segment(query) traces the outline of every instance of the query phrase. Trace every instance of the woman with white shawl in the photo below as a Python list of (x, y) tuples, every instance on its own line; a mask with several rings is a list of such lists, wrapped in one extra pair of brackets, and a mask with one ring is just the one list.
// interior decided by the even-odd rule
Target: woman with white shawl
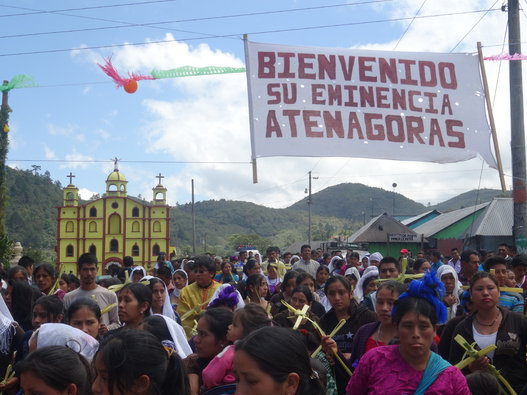
[(175, 321), (163, 315), (155, 314), (144, 319), (141, 324), (140, 328), (153, 334), (160, 340), (163, 346), (171, 349), (176, 352), (182, 359), (193, 353), (191, 348), (188, 343), (185, 333), (181, 325), (180, 325)]
[[(341, 274), (342, 265), (343, 266), (345, 266), (345, 259), (337, 255), (331, 259), (331, 260), (328, 266), (328, 271), (329, 269), (330, 276), (337, 274)], [(337, 262), (341, 265), (339, 266), (338, 264), (337, 266)]]
[(149, 281), (148, 287), (152, 290), (152, 305), (150, 310), (150, 314), (160, 314), (169, 318), (176, 321), (176, 316), (170, 302), (170, 299), (166, 285), (163, 280), (153, 276), (145, 276), (139, 281)]
[(141, 281), (141, 279), (147, 275), (145, 268), (142, 266), (136, 266), (134, 267), (133, 267), (130, 274), (130, 278), (131, 282), (137, 282)]
[(373, 281), (379, 277), (379, 272), (377, 266), (370, 266), (365, 269), (362, 276), (359, 280), (356, 287), (355, 286), (354, 295), (355, 299), (360, 303), (369, 292), (364, 293), (364, 287), (372, 281)]
[[(25, 333), (20, 326), (15, 322), (5, 302), (3, 297), (0, 297), (0, 371), (1, 377), (4, 377), (8, 366), (13, 360), (13, 354), (15, 347), (15, 345), (19, 343)], [(8, 383), (5, 386), (0, 384), (0, 391), (11, 388), (12, 383)]]
[(78, 353), (84, 356), (87, 360), (91, 362), (93, 357), (97, 351), (99, 345), (98, 341), (81, 330), (62, 323), (47, 323), (41, 325), (33, 334), (29, 342), (29, 352), (48, 346), (65, 346)]
[(209, 304), (209, 308), (224, 306), (234, 311), (244, 307), (245, 303), (240, 293), (233, 285), (227, 283), (221, 285), (214, 293)]
[(444, 284), (446, 290), (445, 295), (443, 299), (443, 303), (447, 306), (448, 316), (448, 320), (454, 318), (457, 314), (457, 309), (460, 303), (459, 295), (462, 291), (461, 284), (458, 278), (458, 276), (454, 268), (447, 264), (439, 267), (436, 274), (437, 278)]

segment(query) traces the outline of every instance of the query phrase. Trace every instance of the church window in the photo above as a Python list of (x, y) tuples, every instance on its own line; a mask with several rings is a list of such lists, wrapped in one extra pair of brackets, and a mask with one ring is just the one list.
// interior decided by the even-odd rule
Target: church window
[(132, 232), (140, 232), (140, 226), (139, 221), (134, 221), (132, 224)]
[(95, 245), (91, 244), (93, 245), (90, 245), (89, 250), (88, 252), (93, 255), (96, 256), (96, 249)]
[(70, 221), (66, 222), (66, 232), (74, 232), (74, 225), (73, 221)]
[(109, 234), (120, 234), (121, 232), (121, 219), (119, 215), (117, 214), (111, 214), (109, 218)]
[(158, 244), (156, 243), (153, 247), (152, 251), (152, 255), (154, 256), (158, 256), (160, 252), (160, 248)]
[(97, 232), (97, 225), (95, 221), (90, 221), (89, 226), (89, 232)]
[(137, 244), (134, 244), (134, 246), (132, 246), (132, 256), (139, 256), (139, 248)]
[(155, 221), (153, 224), (153, 232), (161, 232), (161, 226), (159, 221)]
[(66, 200), (74, 200), (74, 194), (71, 192), (67, 192), (66, 196)]
[(116, 239), (112, 239), (110, 242), (110, 252), (117, 252), (119, 251), (118, 242)]
[(95, 207), (91, 207), (89, 213), (89, 217), (97, 217), (97, 208)]
[(117, 185), (113, 184), (110, 184), (108, 187), (108, 191), (111, 192), (117, 192), (118, 190), (118, 189)]
[(113, 202), (111, 206), (113, 209), (117, 209), (118, 207), (119, 206), (117, 202)]
[(73, 257), (74, 255), (74, 248), (71, 244), (66, 247), (66, 256), (69, 257)]
[(134, 207), (132, 210), (132, 217), (139, 217), (139, 209), (138, 207)]

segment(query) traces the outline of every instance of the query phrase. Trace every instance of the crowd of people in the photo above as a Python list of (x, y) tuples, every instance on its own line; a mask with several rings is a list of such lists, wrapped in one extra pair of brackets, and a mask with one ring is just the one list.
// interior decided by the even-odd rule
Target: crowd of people
[(27, 256), (2, 273), (2, 297), (0, 301), (0, 390), (5, 394), (232, 394), (412, 394), (471, 394), (527, 393), (527, 320), (525, 316), (527, 255), (515, 254), (512, 247), (501, 245), (495, 253), (452, 249), (446, 258), (437, 251), (412, 253), (404, 248), (397, 257), (383, 256), (378, 252), (368, 253), (312, 250), (307, 244), (296, 254), (269, 247), (264, 257), (243, 252), (226, 258), (209, 254), (169, 261), (162, 253), (151, 270), (134, 264), (132, 257), (125, 257), (122, 267), (100, 276), (98, 259), (89, 253), (79, 256), (76, 274), (57, 273), (53, 264), (36, 264)]

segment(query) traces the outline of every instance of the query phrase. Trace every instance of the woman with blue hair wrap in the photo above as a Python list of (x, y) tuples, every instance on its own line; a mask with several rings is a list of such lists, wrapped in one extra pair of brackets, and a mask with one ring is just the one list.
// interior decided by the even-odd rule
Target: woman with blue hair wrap
[(461, 372), (438, 355), (429, 349), (436, 334), (437, 325), (445, 322), (447, 318), (447, 311), (442, 301), (445, 286), (437, 279), (435, 271), (427, 273), (421, 280), (415, 280), (411, 282), (408, 291), (402, 294), (396, 301), (392, 310), (392, 319), (396, 326), (396, 332), (400, 344), (377, 347), (369, 351), (362, 357), (349, 382), (346, 389), (348, 394), (370, 394), (386, 392), (401, 394), (455, 394), (466, 395), (470, 394), (465, 378)]

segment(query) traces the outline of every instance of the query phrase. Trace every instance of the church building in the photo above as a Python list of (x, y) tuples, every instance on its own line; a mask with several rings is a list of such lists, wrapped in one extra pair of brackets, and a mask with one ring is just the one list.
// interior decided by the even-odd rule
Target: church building
[(99, 274), (105, 274), (108, 267), (115, 264), (121, 266), (125, 256), (132, 256), (135, 264), (149, 268), (153, 266), (160, 252), (169, 252), (169, 207), (166, 202), (166, 188), (160, 183), (163, 176), (159, 175), (159, 184), (153, 188), (153, 199), (150, 203), (137, 197), (127, 196), (127, 180), (118, 169), (117, 160), (115, 160), (115, 169), (106, 179), (106, 192), (102, 197), (79, 203), (78, 189), (72, 182), (73, 174), (69, 174), (70, 182), (64, 189), (64, 205), (58, 208), (58, 229), (56, 251), (58, 265), (62, 265), (60, 272), (77, 273), (76, 263), (80, 255), (87, 252), (94, 254), (99, 262)]

